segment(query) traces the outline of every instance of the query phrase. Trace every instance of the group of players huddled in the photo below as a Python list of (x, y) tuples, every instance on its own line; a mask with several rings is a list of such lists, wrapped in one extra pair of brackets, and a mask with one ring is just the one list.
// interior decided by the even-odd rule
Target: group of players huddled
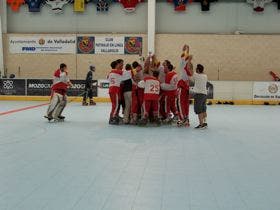
[[(181, 75), (179, 79), (174, 66), (169, 60), (165, 60), (161, 65), (156, 56), (150, 54), (146, 59), (142, 59), (142, 64), (135, 61), (131, 64), (126, 64), (124, 68), (124, 61), (121, 59), (114, 61), (110, 64), (112, 69), (108, 75), (109, 85), (109, 93), (112, 105), (110, 116), (109, 123), (116, 125), (120, 124), (145, 125), (148, 123), (157, 125), (161, 125), (163, 123), (171, 123), (175, 121), (178, 126), (189, 126), (189, 86), (190, 78), (194, 76), (192, 61), (192, 55), (189, 54), (189, 45), (183, 45), (180, 66)], [(204, 97), (200, 105), (198, 112), (205, 113), (202, 117), (202, 120), (197, 128), (203, 128), (207, 127), (206, 118), (206, 97)], [(203, 66), (198, 63), (196, 71), (203, 70)], [(123, 110), (123, 119), (118, 115), (122, 106)], [(203, 87), (206, 91), (207, 76), (205, 74), (205, 88)], [(208, 94), (204, 91), (203, 95)]]
[[(176, 122), (178, 126), (190, 126), (189, 117), (190, 80), (194, 81), (194, 110), (199, 119), (199, 124), (196, 128), (207, 128), (206, 117), (207, 117), (206, 108), (207, 91), (206, 87), (207, 81), (207, 76), (204, 72), (204, 68), (201, 64), (197, 64), (195, 72), (193, 70), (192, 57), (189, 53), (189, 45), (184, 45), (182, 49), (180, 68), (181, 74), (179, 79), (172, 63), (168, 60), (164, 60), (162, 64), (157, 60), (155, 55), (150, 55), (145, 59), (141, 59), (140, 63), (135, 61), (131, 64), (126, 64), (124, 69), (124, 61), (121, 59), (111, 62), (111, 70), (107, 77), (109, 81), (109, 93), (112, 105), (110, 116), (109, 123), (114, 125), (123, 124), (142, 125), (151, 124), (160, 125), (163, 123), (169, 123)], [(66, 64), (62, 63), (59, 69), (55, 70), (50, 103), (45, 118), (56, 121), (63, 121), (65, 117), (61, 115), (67, 103), (67, 98), (66, 94), (67, 90), (72, 84), (69, 79), (68, 72)], [(92, 95), (89, 91), (92, 87), (92, 74), (95, 70), (95, 66), (90, 66), (90, 70), (87, 76), (83, 101), (83, 105), (87, 105), (86, 98), (90, 97), (90, 105), (96, 105), (92, 99)], [(123, 119), (119, 114), (121, 106), (123, 110)]]

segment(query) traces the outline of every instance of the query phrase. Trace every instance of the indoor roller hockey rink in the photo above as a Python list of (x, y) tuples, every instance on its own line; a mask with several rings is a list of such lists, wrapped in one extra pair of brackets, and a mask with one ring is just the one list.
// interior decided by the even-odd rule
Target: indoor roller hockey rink
[(280, 157), (279, 116), (280, 106), (240, 106), (220, 105), (208, 106), (208, 129), (202, 130), (193, 129), (197, 124), (197, 119), (191, 108), (191, 128), (186, 128), (173, 126), (147, 127), (128, 126), (124, 125), (114, 126), (108, 124), (108, 115), (111, 104), (99, 103), (94, 107), (83, 107), (78, 103), (69, 103), (65, 110), (66, 122), (50, 123), (43, 117), (47, 109), (46, 105), (39, 106), (42, 102), (18, 102), (0, 101), (0, 210), (132, 210), (280, 210), (279, 192), (280, 188), (279, 178), (280, 174), (279, 161)]
[[(280, 210), (280, 0), (63, 0), (0, 0), (0, 210)], [(111, 125), (119, 122), (113, 113), (110, 123), (111, 100), (114, 108), (121, 98), (119, 92), (127, 92), (122, 94), (125, 101), (133, 100), (131, 107), (136, 115), (145, 100), (154, 105), (160, 95), (161, 108), (175, 102), (176, 94), (182, 113), (196, 92), (204, 100), (207, 91), (207, 99), (212, 105), (207, 106), (208, 128), (201, 122), (202, 129), (194, 129), (199, 123), (192, 104), (187, 117), (187, 110), (183, 119), (190, 118), (190, 127), (179, 127), (175, 124), (157, 126)], [(67, 91), (68, 103), (62, 115), (66, 117), (63, 122), (49, 122), (45, 117), (52, 94), (63, 105), (63, 96)], [(151, 80), (150, 89), (145, 84), (140, 91), (141, 82)], [(149, 77), (157, 71), (161, 72), (158, 79)], [(87, 106), (87, 97), (92, 105), (96, 102), (96, 106)], [(206, 75), (194, 76), (192, 71)], [(57, 119), (59, 115), (52, 115)]]

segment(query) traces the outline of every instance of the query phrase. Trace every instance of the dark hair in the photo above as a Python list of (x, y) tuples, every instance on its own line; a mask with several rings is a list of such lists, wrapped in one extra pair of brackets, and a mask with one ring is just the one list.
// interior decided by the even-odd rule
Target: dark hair
[(157, 78), (159, 77), (159, 71), (155, 70), (154, 72), (153, 70), (153, 76)]
[(204, 69), (204, 66), (200, 64), (197, 64), (196, 70), (200, 73), (203, 73)]
[(112, 61), (110, 65), (112, 69), (115, 69), (117, 65), (117, 63), (118, 62), (114, 61), (113, 62)]
[(172, 64), (168, 64), (167, 67), (168, 70), (171, 71), (172, 71), (174, 67), (173, 66)]
[(132, 70), (132, 66), (130, 64), (126, 64), (125, 69), (128, 70)]
[(140, 64), (136, 61), (135, 60), (132, 64), (132, 66), (134, 69), (138, 67), (139, 65)]
[(167, 66), (171, 64), (172, 63), (168, 60), (163, 61), (165, 62)]
[(125, 61), (121, 59), (118, 59), (116, 60), (117, 64), (123, 63)]
[(68, 66), (65, 65), (67, 64), (62, 63), (60, 65), (60, 69), (62, 69)]

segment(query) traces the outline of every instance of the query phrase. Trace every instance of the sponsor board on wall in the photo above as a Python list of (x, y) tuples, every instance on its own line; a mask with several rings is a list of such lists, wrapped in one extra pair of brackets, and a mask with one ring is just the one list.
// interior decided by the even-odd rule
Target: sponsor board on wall
[[(48, 96), (51, 94), (51, 90), (52, 80), (50, 79), (0, 79), (0, 94), (3, 95), (17, 95), (38, 96)], [(71, 80), (71, 81), (73, 85), (72, 87), (68, 89), (67, 94), (69, 96), (82, 96), (85, 90), (85, 81), (83, 80)], [(93, 80), (93, 96), (97, 98), (98, 92), (98, 82), (97, 80)]]
[(98, 80), (98, 97), (110, 98), (109, 97), (109, 92), (108, 94), (109, 85), (109, 81), (105, 79), (101, 80), (102, 79)]
[[(48, 96), (51, 94), (51, 90), (52, 80), (50, 79), (0, 79), (0, 95), (16, 95), (39, 96)], [(109, 81), (105, 79), (103, 80), (93, 80), (93, 97), (102, 97), (109, 98), (108, 90), (109, 86)], [(67, 96), (80, 96), (84, 93), (85, 85), (85, 80), (71, 80), (73, 86), (67, 90)], [(214, 88), (210, 81), (207, 85), (207, 92), (208, 90), (207, 99), (213, 99)], [(279, 92), (279, 83), (278, 86), (278, 100), (280, 99)], [(192, 92), (193, 84), (190, 84), (191, 88), (190, 87), (190, 92)], [(191, 96), (192, 99), (192, 93)]]
[(95, 37), (89, 36), (78, 36), (77, 39), (77, 53), (80, 54), (94, 54), (95, 52)]
[(52, 80), (50, 79), (27, 79), (27, 95), (34, 96), (49, 96), (51, 93)]
[(124, 37), (95, 37), (95, 53), (98, 54), (124, 54)]
[(106, 37), (82, 36), (78, 36), (77, 39), (77, 53), (80, 54), (141, 54), (142, 52), (142, 37), (124, 37), (120, 36), (112, 37)]
[(253, 100), (280, 100), (280, 82), (254, 82), (253, 89)]
[(125, 37), (124, 50), (125, 48), (125, 54), (142, 54), (142, 37)]
[[(82, 96), (85, 90), (85, 80), (71, 80), (71, 81), (73, 85), (73, 86), (68, 89), (67, 94), (69, 96)], [(98, 82), (97, 80), (93, 80), (93, 91), (92, 91), (93, 93), (93, 97), (97, 97), (98, 95)]]
[(9, 37), (9, 52), (12, 54), (75, 54), (76, 52), (76, 36), (72, 35), (54, 36), (36, 35), (24, 36), (14, 35)]
[(0, 79), (0, 94), (3, 95), (25, 95), (26, 93), (26, 80), (22, 79)]

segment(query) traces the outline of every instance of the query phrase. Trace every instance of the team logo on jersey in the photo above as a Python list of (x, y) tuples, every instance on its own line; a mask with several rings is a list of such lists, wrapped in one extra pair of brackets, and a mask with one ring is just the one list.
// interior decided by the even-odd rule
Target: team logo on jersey
[(274, 94), (278, 92), (278, 86), (275, 84), (270, 84), (268, 88), (268, 91), (272, 94)]
[(7, 81), (3, 81), (3, 89), (5, 89), (9, 90), (14, 88), (13, 81), (11, 80), (5, 80)]
[(38, 39), (40, 40), (38, 41), (40, 45), (44, 45), (45, 44), (45, 40), (41, 38), (42, 39)]
[(78, 54), (94, 54), (95, 50), (94, 46), (95, 42), (95, 38), (93, 37), (84, 36), (82, 37), (77, 37), (77, 50)]
[(142, 52), (142, 37), (125, 37), (125, 54), (141, 54)]

